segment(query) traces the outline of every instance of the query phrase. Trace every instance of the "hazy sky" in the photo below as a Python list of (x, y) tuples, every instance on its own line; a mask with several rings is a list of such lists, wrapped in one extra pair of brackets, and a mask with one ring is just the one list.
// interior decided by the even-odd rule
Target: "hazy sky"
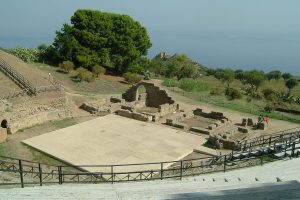
[(44, 43), (50, 44), (54, 39), (55, 31), (60, 29), (63, 23), (69, 23), (70, 18), (77, 9), (82, 8), (96, 9), (104, 11), (127, 14), (139, 21), (146, 27), (151, 38), (153, 45), (150, 52), (150, 57), (163, 50), (173, 53), (178, 52), (187, 54), (197, 61), (211, 67), (222, 67), (231, 66), (237, 68), (260, 68), (267, 71), (275, 69), (296, 73), (300, 75), (300, 0), (46, 0), (0, 0), (0, 46), (10, 48), (19, 45), (31, 47), (35, 47), (39, 44)]

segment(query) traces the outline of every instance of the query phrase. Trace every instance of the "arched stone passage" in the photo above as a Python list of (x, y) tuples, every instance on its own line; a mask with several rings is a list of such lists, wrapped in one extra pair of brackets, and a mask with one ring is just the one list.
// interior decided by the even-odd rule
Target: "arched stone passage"
[(6, 130), (8, 127), (8, 121), (5, 119), (3, 119), (1, 123), (1, 128), (5, 128)]
[(170, 97), (168, 95), (166, 91), (165, 90), (161, 90), (159, 87), (154, 85), (153, 83), (142, 82), (138, 84), (133, 86), (126, 91), (126, 92), (122, 94), (122, 98), (126, 100), (128, 102), (133, 102), (138, 100), (138, 89), (140, 86), (144, 86), (146, 90), (146, 106), (151, 107), (159, 108), (160, 105), (167, 104), (174, 104), (175, 101)]

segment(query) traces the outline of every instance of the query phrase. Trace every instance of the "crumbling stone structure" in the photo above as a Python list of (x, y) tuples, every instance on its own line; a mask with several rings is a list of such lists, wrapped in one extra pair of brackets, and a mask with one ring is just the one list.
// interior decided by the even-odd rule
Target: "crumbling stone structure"
[(126, 100), (128, 102), (133, 102), (138, 100), (138, 96), (139, 96), (138, 92), (138, 88), (141, 86), (144, 86), (146, 90), (147, 95), (146, 100), (146, 106), (151, 107), (159, 108), (161, 105), (168, 104), (174, 104), (175, 102), (172, 98), (168, 96), (167, 92), (165, 90), (161, 90), (159, 87), (154, 85), (153, 83), (142, 82), (138, 84), (133, 86), (127, 90), (123, 95), (122, 93), (122, 98)]

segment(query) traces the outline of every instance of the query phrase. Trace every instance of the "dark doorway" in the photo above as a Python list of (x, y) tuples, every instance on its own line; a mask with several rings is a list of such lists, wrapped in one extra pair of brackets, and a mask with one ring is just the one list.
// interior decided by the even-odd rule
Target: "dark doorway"
[(3, 121), (2, 119), (1, 126), (2, 128), (6, 128), (7, 130), (8, 126), (8, 122), (5, 118)]

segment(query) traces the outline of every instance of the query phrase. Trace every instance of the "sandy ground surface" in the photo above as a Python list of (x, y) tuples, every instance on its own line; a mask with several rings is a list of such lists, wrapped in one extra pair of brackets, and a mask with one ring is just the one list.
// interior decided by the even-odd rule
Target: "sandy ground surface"
[[(49, 154), (57, 158), (73, 165), (119, 164), (138, 163), (167, 161), (178, 160), (186, 156), (192, 152), (194, 148), (200, 147), (205, 141), (203, 138), (177, 130), (150, 123), (147, 123), (114, 115), (106, 115), (108, 116), (98, 118), (66, 128), (62, 129), (29, 139), (22, 141), (26, 144)], [(114, 169), (122, 171), (141, 169), (157, 168), (160, 166), (131, 166), (129, 169), (122, 167)], [(109, 168), (90, 168), (82, 167), (89, 171), (109, 171)]]

